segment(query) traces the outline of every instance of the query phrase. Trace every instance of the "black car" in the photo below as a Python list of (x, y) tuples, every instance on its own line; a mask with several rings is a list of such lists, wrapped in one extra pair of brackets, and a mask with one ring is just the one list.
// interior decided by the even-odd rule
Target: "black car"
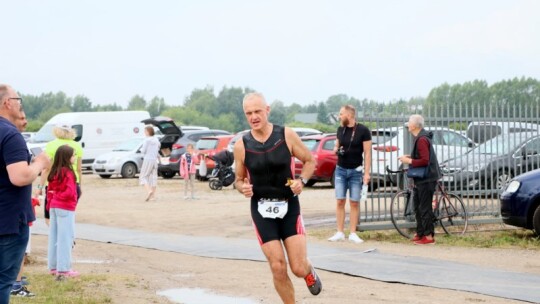
[(486, 190), (498, 193), (507, 185), (514, 176), (536, 169), (540, 167), (540, 138), (536, 132), (525, 132), (500, 135), (495, 137), (481, 144), (464, 155), (445, 161), (441, 165), (443, 176), (443, 182), (447, 188), (453, 191), (463, 191)]
[(186, 151), (187, 145), (191, 143), (195, 146), (198, 141), (203, 137), (211, 136), (224, 135), (230, 135), (230, 132), (222, 130), (213, 130), (195, 130), (187, 131), (183, 132), (183, 134), (176, 142), (172, 144), (172, 148), (168, 157), (162, 158), (160, 163), (158, 166), (158, 174), (165, 178), (171, 178), (178, 174), (179, 170), (179, 162), (180, 158)]
[(504, 223), (510, 225), (534, 230), (540, 236), (540, 170), (535, 170), (515, 177), (504, 190), (500, 197), (501, 207), (501, 215)]

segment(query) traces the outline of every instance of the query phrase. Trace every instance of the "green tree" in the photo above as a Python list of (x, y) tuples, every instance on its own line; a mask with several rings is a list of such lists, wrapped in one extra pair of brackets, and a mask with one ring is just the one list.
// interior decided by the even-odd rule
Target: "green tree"
[(234, 131), (239, 131), (250, 128), (246, 120), (245, 117), (242, 104), (243, 98), (247, 93), (254, 92), (250, 88), (246, 88), (232, 87), (228, 88), (224, 86), (217, 97), (217, 102), (220, 106), (215, 108), (217, 109), (219, 115), (224, 114), (232, 113), (236, 119)]
[(134, 111), (135, 110), (146, 110), (146, 101), (143, 97), (139, 95), (135, 95), (129, 101), (127, 109), (130, 110)]
[(218, 104), (216, 98), (213, 91), (213, 87), (208, 86), (204, 89), (194, 89), (190, 95), (185, 99), (184, 104), (186, 108), (189, 108), (201, 113), (217, 113), (213, 111), (218, 107)]
[(269, 120), (273, 123), (277, 124), (278, 125), (285, 125), (286, 123), (286, 109), (282, 101), (274, 101), (270, 106), (270, 113)]
[(161, 116), (160, 115), (163, 111), (167, 109), (164, 99), (156, 96), (150, 102), (145, 109), (150, 113), (151, 117)]
[(123, 107), (114, 103), (115, 104), (103, 105), (99, 105), (95, 106), (93, 110), (96, 111), (102, 111), (100, 112), (107, 111), (123, 111)]
[(72, 111), (75, 112), (84, 112), (91, 111), (93, 110), (92, 105), (92, 104), (88, 98), (83, 95), (78, 95), (73, 98)]
[(328, 110), (324, 102), (319, 102), (317, 110), (317, 122), (324, 124), (330, 124), (328, 117)]

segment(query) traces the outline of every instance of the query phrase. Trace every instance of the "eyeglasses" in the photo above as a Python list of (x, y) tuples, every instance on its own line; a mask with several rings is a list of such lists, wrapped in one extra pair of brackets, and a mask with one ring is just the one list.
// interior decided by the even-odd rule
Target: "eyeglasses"
[(16, 98), (8, 98), (8, 100), (18, 100), (21, 105), (23, 101), (23, 99), (19, 97), (18, 97)]
[(7, 99), (10, 100), (18, 100), (19, 102), (21, 112), (23, 108), (23, 99), (19, 97), (11, 97)]

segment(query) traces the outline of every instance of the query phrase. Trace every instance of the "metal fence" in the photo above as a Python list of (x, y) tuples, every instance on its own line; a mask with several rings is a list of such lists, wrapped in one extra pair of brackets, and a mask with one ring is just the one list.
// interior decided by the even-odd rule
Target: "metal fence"
[(460, 195), (465, 203), (472, 223), (491, 223), (500, 222), (500, 207), (498, 197), (511, 178), (523, 173), (540, 168), (540, 107), (505, 105), (470, 106), (458, 104), (439, 107), (394, 107), (390, 112), (371, 109), (364, 109), (359, 121), (367, 125), (372, 130), (373, 150), (372, 148), (371, 191), (368, 199), (361, 207), (361, 229), (370, 229), (391, 228), (389, 210), (391, 198), (396, 192), (407, 185), (407, 179), (397, 175), (388, 174), (384, 168), (388, 167), (396, 171), (401, 165), (397, 159), (399, 155), (410, 154), (413, 140), (405, 125), (411, 114), (421, 114), (425, 120), (425, 128), (433, 134), (432, 140), (443, 175), (442, 182), (448, 191)]

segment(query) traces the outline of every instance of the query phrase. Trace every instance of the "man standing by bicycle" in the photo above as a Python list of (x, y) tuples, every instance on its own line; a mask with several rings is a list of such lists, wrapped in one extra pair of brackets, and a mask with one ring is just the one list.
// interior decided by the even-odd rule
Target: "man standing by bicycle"
[(427, 167), (427, 172), (425, 177), (419, 177), (413, 178), (415, 186), (413, 192), (413, 205), (416, 206), (416, 220), (417, 224), (416, 233), (412, 241), (416, 244), (420, 245), (429, 244), (435, 244), (434, 233), (434, 216), (433, 212), (432, 201), (437, 181), (441, 176), (439, 169), (437, 157), (431, 141), (433, 136), (432, 132), (427, 132), (424, 128), (424, 119), (421, 115), (415, 114), (410, 116), (408, 123), (408, 130), (415, 138), (411, 155), (403, 155), (398, 158), (404, 164), (410, 165), (410, 168)]

